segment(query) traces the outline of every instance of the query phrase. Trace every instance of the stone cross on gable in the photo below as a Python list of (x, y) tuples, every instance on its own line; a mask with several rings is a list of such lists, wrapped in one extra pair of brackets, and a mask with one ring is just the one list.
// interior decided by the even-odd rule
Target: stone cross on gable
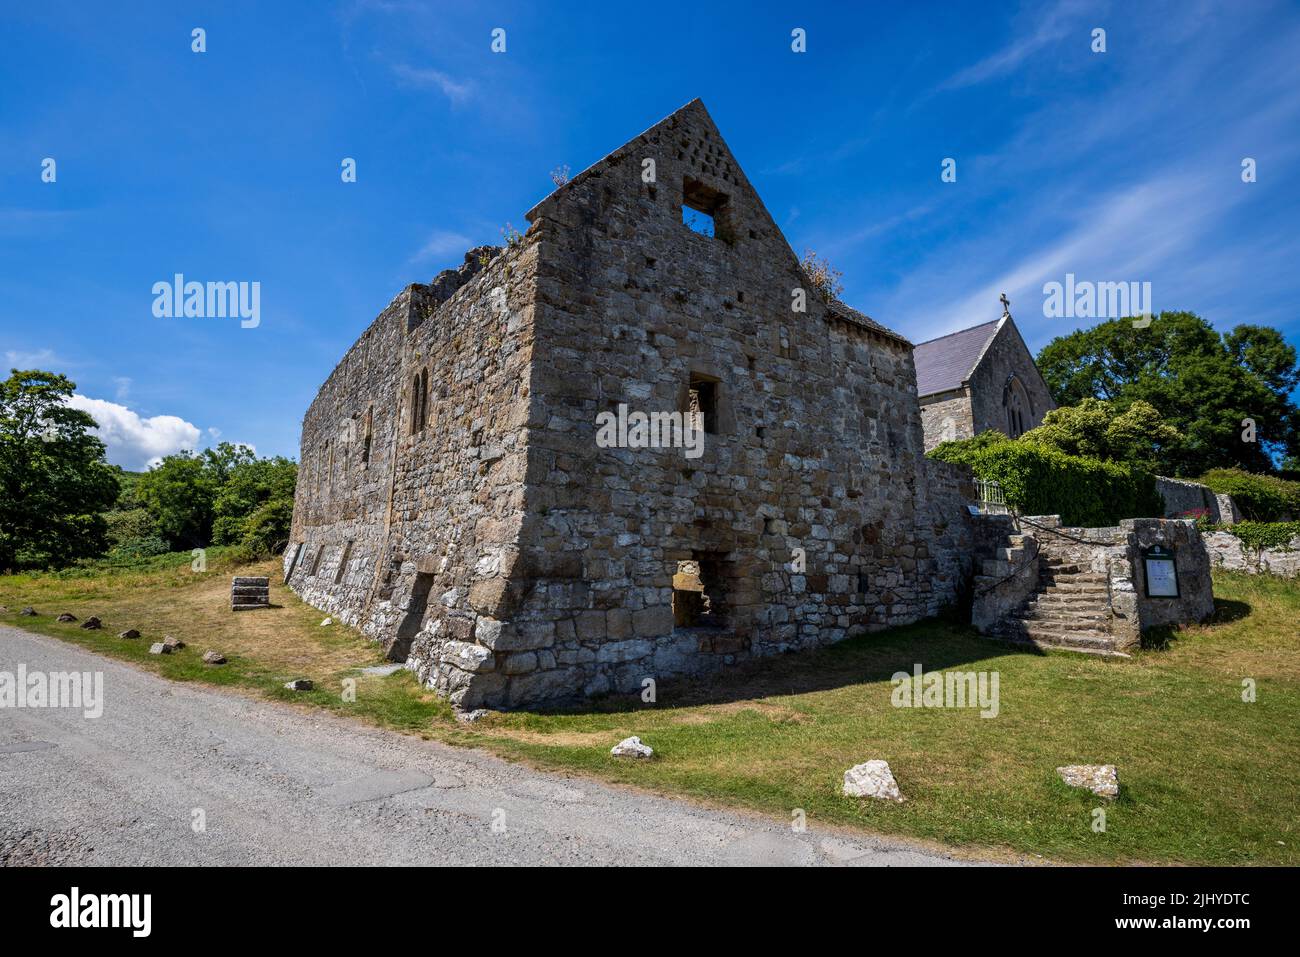
[(1010, 318), (1009, 305), (1009, 300), (1004, 291), (1000, 296), (1000, 301), (1003, 307), (1003, 317)]

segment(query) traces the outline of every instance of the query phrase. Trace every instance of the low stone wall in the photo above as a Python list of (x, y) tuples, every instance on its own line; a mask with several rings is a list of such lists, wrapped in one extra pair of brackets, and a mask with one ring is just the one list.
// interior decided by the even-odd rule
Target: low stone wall
[(1300, 577), (1300, 535), (1293, 538), (1286, 549), (1258, 549), (1250, 547), (1230, 532), (1217, 531), (1204, 536), (1206, 544), (1213, 567), (1256, 574), (1268, 574), (1288, 578)]
[(1241, 515), (1230, 496), (1216, 493), (1203, 484), (1182, 480), (1156, 476), (1156, 487), (1165, 502), (1164, 518), (1194, 518), (1203, 513), (1208, 520), (1218, 524), (1231, 525), (1241, 520)]

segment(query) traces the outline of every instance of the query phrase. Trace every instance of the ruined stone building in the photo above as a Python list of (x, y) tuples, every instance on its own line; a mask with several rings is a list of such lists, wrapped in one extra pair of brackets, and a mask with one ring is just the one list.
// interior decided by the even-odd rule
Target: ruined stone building
[[(682, 108), (560, 187), (527, 214), (529, 229), (505, 248), (472, 250), (460, 268), (402, 290), (352, 346), (322, 387), (303, 419), (300, 480), (284, 574), (304, 600), (363, 630), (460, 707), (513, 707), (613, 691), (641, 690), (644, 680), (713, 672), (749, 657), (809, 648), (932, 615), (955, 600), (972, 575), (972, 524), (962, 472), (926, 459), (911, 345), (889, 328), (812, 290), (793, 253), (699, 100)], [(597, 442), (599, 417), (675, 412), (705, 429), (703, 453), (692, 459), (683, 448)], [(1031, 379), (1026, 417), (1041, 414), (1040, 381)]]
[(1009, 313), (1001, 318), (962, 330), (916, 345), (914, 356), (926, 451), (945, 441), (968, 438), (993, 428), (1015, 438), (1040, 425), (1046, 413), (1056, 407), (1048, 388)]

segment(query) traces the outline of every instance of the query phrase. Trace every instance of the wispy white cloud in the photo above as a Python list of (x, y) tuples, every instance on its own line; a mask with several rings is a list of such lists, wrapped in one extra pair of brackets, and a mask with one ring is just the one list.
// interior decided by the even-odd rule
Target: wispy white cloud
[(33, 369), (52, 369), (67, 365), (51, 349), (43, 348), (34, 351), (10, 350), (5, 351), (5, 363), (8, 368), (16, 368), (24, 370)]
[(474, 88), (472, 83), (466, 80), (459, 80), (442, 71), (427, 67), (414, 67), (404, 63), (390, 63), (389, 66), (401, 85), (411, 88), (422, 89), (437, 89), (453, 103), (458, 105), (470, 97)]
[(96, 420), (97, 428), (93, 431), (106, 444), (108, 461), (129, 470), (140, 470), (150, 467), (166, 456), (184, 450), (196, 450), (201, 433), (198, 427), (177, 416), (163, 415), (144, 418), (122, 404), (75, 394), (68, 399), (68, 405), (88, 413)]
[(410, 263), (420, 263), (452, 255), (461, 255), (472, 246), (472, 242), (468, 237), (455, 232), (443, 230), (435, 230), (427, 239), (423, 246), (410, 258)]
[[(1063, 39), (1079, 27), (1078, 17), (1084, 10), (1095, 9), (1095, 4), (1087, 5), (1078, 0), (1058, 0), (1054, 4), (1037, 12), (1034, 21), (1005, 46), (974, 64), (958, 72), (941, 84), (940, 89), (950, 90), (975, 85), (990, 79), (1013, 72), (1034, 54)], [(1089, 35), (1081, 32), (1079, 42), (1084, 43)]]

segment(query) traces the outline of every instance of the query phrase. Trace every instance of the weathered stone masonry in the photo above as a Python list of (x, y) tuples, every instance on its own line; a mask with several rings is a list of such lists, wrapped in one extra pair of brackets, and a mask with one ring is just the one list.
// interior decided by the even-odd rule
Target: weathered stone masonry
[[(361, 628), (461, 707), (512, 707), (640, 687), (644, 679), (716, 671), (746, 657), (807, 648), (931, 615), (953, 602), (971, 574), (971, 524), (961, 472), (925, 458), (910, 343), (859, 313), (809, 293), (805, 312), (792, 311), (792, 290), (808, 286), (796, 258), (697, 100), (584, 172), (530, 211), (527, 235), (506, 250), (472, 250), (462, 268), (403, 291), (363, 334), (322, 388), (304, 419), (300, 485), (285, 576), (303, 598)], [(623, 404), (645, 412), (685, 410), (694, 391), (707, 429), (704, 456), (688, 460), (680, 448), (599, 448), (595, 440), (597, 415)], [(673, 583), (683, 568), (697, 568), (712, 609), (704, 618), (682, 617), (687, 598)], [(703, 236), (682, 224), (682, 204), (713, 217), (715, 236)]]

